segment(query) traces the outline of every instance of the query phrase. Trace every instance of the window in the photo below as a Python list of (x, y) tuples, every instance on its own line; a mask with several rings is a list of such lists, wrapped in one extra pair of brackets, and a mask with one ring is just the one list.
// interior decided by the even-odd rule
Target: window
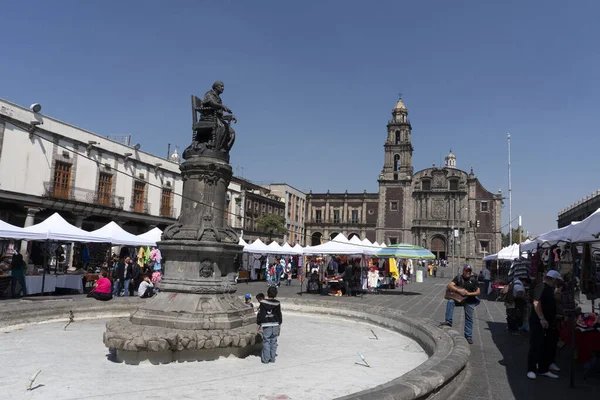
[(71, 169), (72, 165), (67, 163), (56, 161), (54, 177), (53, 188), (53, 196), (59, 198), (68, 199), (70, 190)]
[(485, 240), (481, 240), (480, 243), (480, 252), (485, 253), (489, 253), (489, 241)]
[(390, 201), (390, 211), (398, 211), (398, 201)]
[(334, 209), (333, 212), (333, 223), (335, 224), (339, 224), (340, 222), (340, 210), (338, 209)]
[(488, 202), (486, 201), (481, 201), (481, 212), (488, 212)]
[(358, 224), (358, 210), (352, 210), (351, 213), (351, 223), (354, 224)]
[(400, 131), (395, 131), (395, 144), (400, 144), (401, 140), (401, 135)]
[(172, 202), (173, 194), (171, 189), (162, 188), (161, 200), (161, 204), (160, 215), (164, 217), (174, 217), (172, 211)]
[(458, 180), (454, 179), (452, 180), (450, 180), (450, 190), (453, 191), (457, 191), (458, 189)]
[(111, 174), (104, 173), (100, 173), (98, 185), (97, 198), (97, 203), (103, 205), (108, 206), (111, 204), (112, 186), (112, 178), (113, 178)]
[(133, 208), (133, 212), (144, 213), (145, 197), (145, 183), (140, 181), (135, 181), (134, 184)]
[(431, 189), (431, 182), (428, 178), (427, 180), (423, 180), (421, 184), (422, 186), (422, 190), (425, 191), (430, 191)]
[(397, 154), (395, 154), (394, 157), (394, 171), (399, 171), (400, 167), (400, 156)]
[(391, 246), (392, 245), (398, 244), (398, 238), (396, 237), (390, 237), (388, 238)]
[(322, 223), (322, 210), (315, 210), (315, 223)]

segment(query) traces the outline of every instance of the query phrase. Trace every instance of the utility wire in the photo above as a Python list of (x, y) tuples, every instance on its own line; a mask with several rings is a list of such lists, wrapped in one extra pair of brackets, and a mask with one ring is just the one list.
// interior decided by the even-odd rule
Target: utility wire
[[(238, 214), (211, 204), (206, 203), (200, 200), (185, 196), (181, 193), (176, 193), (173, 187), (173, 194), (182, 198), (192, 201), (210, 208), (217, 211), (221, 211), (226, 214), (235, 216), (243, 219), (243, 214)], [(75, 153), (79, 156), (88, 160), (92, 161), (97, 164), (100, 164), (101, 162), (85, 154), (80, 153), (59, 143), (55, 143), (55, 142), (34, 131), (35, 132), (30, 132), (30, 134), (68, 151)], [(125, 171), (122, 171), (117, 168), (110, 168), (114, 171), (135, 180), (140, 180), (136, 176)], [(379, 248), (377, 246), (361, 245), (353, 243), (346, 243), (344, 244), (363, 247)], [(144, 183), (150, 186), (158, 188), (162, 190), (162, 186), (148, 182)], [(297, 232), (293, 232), (299, 236), (304, 236), (305, 241), (310, 236), (306, 233), (301, 234)], [(321, 242), (333, 241), (333, 239), (321, 238)], [(477, 240), (479, 240), (476, 237), (465, 242), (467, 244)], [(501, 227), (500, 231), (508, 225), (508, 223)], [(286, 229), (285, 229), (288, 234), (292, 231)]]

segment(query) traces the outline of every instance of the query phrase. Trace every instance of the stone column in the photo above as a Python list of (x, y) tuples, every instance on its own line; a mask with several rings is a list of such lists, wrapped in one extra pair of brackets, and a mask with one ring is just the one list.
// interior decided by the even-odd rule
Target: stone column
[[(68, 264), (67, 263), (69, 269), (70, 268), (75, 269), (73, 265), (74, 250), (75, 242), (74, 244), (73, 242), (69, 244), (71, 245), (70, 250)], [(76, 217), (75, 222), (75, 226), (79, 228), (82, 228), (83, 220), (87, 217), (83, 215), (76, 214), (75, 217)]]
[[(33, 207), (26, 207), (27, 216), (26, 217), (25, 222), (23, 227), (25, 228), (34, 225), (35, 215), (42, 209)], [(23, 256), (27, 263), (29, 254), (27, 254), (28, 241), (22, 240), (21, 243), (20, 252)]]

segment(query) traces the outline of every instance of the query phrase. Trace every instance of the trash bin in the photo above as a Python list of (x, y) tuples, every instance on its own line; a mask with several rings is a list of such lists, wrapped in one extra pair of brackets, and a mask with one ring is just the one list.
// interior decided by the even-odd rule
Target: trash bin
[(416, 282), (419, 283), (423, 283), (423, 271), (421, 270), (417, 270), (416, 273)]

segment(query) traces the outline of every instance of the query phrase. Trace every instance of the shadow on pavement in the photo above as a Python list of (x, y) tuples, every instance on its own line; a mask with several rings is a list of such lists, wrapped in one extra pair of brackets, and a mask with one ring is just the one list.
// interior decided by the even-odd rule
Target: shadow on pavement
[(512, 397), (508, 394), (497, 398), (513, 398), (517, 400), (529, 400), (534, 398), (547, 399), (578, 398), (576, 399), (595, 398), (600, 394), (600, 380), (593, 378), (583, 379), (583, 369), (579, 366), (576, 371), (576, 388), (569, 388), (570, 376), (569, 355), (570, 351), (567, 345), (557, 352), (556, 363), (561, 369), (560, 378), (556, 380), (540, 376), (535, 380), (531, 380), (526, 377), (527, 369), (527, 358), (529, 347), (529, 335), (516, 336), (509, 333), (506, 329), (506, 322), (487, 322), (487, 324), (494, 343), (502, 354), (498, 363), (506, 368), (506, 373), (512, 392)]

